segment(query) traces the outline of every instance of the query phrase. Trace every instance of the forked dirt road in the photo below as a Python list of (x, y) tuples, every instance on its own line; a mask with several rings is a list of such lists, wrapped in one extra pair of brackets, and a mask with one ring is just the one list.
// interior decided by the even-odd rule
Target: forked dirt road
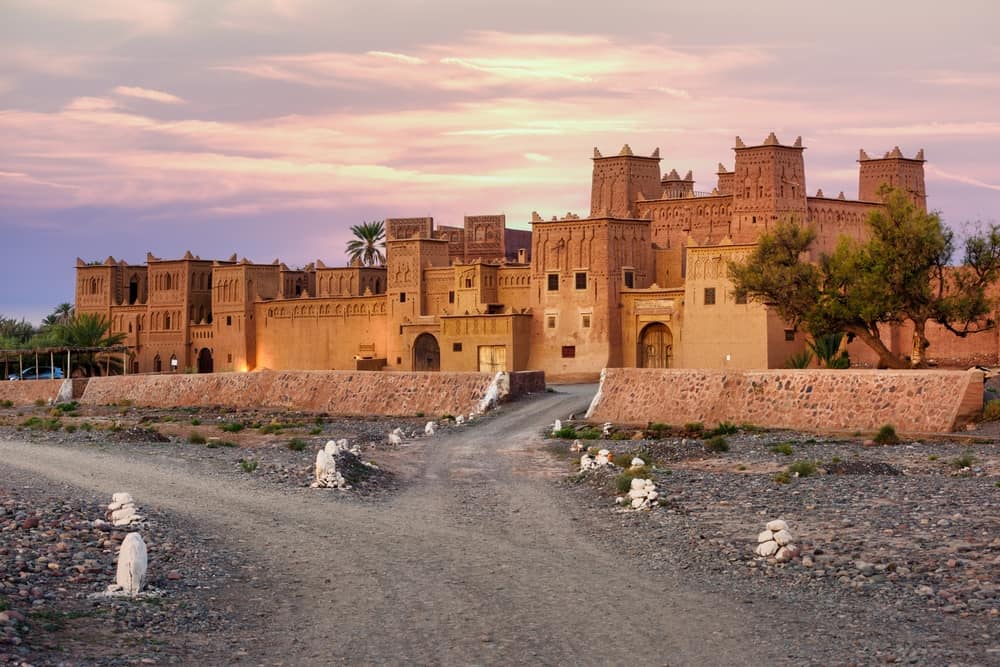
[[(406, 490), (386, 501), (361, 503), (338, 499), (335, 492), (304, 489), (280, 490), (271, 485), (214, 476), (169, 458), (16, 442), (0, 442), (0, 477), (7, 467), (104, 494), (129, 489), (143, 504), (178, 513), (217, 538), (219, 546), (239, 552), (266, 572), (267, 587), (230, 591), (242, 616), (258, 621), (247, 626), (245, 664), (612, 664), (685, 665), (786, 664), (795, 653), (795, 632), (776, 642), (774, 632), (761, 632), (739, 600), (708, 591), (669, 568), (652, 571), (597, 542), (567, 511), (551, 478), (545, 478), (539, 431), (554, 419), (583, 411), (594, 388), (569, 388), (503, 407), (498, 416), (425, 440)], [(205, 655), (207, 665), (236, 659), (229, 643), (216, 655)]]

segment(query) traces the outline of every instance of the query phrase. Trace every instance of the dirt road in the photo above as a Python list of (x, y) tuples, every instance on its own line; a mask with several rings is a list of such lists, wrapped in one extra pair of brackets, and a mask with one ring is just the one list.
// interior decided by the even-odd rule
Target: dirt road
[(546, 477), (539, 430), (554, 419), (583, 411), (594, 388), (570, 388), (511, 405), (479, 424), (427, 440), (413, 479), (403, 492), (380, 504), (343, 501), (332, 492), (302, 489), (281, 490), (249, 480), (220, 479), (174, 459), (16, 442), (0, 442), (0, 476), (6, 467), (107, 494), (129, 489), (146, 503), (190, 519), (228, 548), (237, 549), (267, 572), (267, 587), (231, 591), (245, 617), (259, 619), (245, 662), (292, 665), (341, 663), (496, 664), (626, 664), (666, 665), (787, 663), (795, 648), (753, 628), (742, 601), (703, 591), (699, 584), (667, 569), (651, 571), (592, 538), (557, 498), (555, 485)]

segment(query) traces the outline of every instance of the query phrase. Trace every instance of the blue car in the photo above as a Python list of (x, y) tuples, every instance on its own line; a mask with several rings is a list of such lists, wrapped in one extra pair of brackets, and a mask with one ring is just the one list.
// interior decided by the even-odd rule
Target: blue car
[(15, 373), (8, 376), (8, 380), (12, 381), (19, 380), (46, 379), (64, 379), (64, 371), (60, 368), (41, 368), (29, 367), (19, 374)]

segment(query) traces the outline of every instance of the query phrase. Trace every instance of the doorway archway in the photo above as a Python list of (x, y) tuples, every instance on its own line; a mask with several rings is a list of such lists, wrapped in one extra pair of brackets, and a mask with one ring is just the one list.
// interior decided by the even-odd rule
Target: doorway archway
[(669, 368), (672, 364), (672, 334), (670, 330), (665, 324), (657, 322), (649, 324), (643, 328), (639, 338), (637, 359), (639, 368)]
[(198, 373), (213, 373), (213, 359), (211, 350), (208, 348), (202, 348), (198, 354), (197, 363)]
[(413, 369), (416, 371), (440, 371), (440, 350), (438, 342), (432, 334), (427, 333), (423, 333), (418, 336), (414, 342), (413, 351)]

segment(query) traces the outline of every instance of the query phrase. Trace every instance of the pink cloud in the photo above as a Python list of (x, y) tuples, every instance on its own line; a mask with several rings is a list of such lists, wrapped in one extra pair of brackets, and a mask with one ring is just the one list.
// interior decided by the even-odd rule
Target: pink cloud
[(175, 95), (158, 90), (131, 86), (118, 86), (112, 91), (118, 95), (169, 104), (178, 104), (185, 103), (183, 99)]

